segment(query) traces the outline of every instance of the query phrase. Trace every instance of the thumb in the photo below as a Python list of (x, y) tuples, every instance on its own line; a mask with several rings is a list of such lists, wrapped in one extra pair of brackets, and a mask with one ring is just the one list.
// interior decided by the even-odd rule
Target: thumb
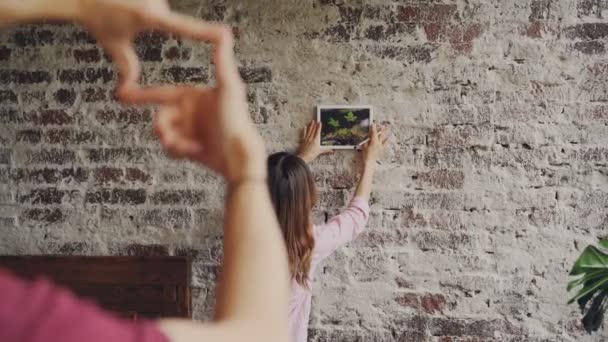
[(377, 136), (377, 129), (375, 124), (371, 124), (370, 129), (369, 139), (368, 143), (366, 143), (366, 145), (370, 143), (369, 142), (374, 141), (376, 140)]
[(138, 87), (137, 83), (141, 72), (141, 66), (137, 55), (132, 44), (126, 40), (104, 44), (108, 53), (116, 64), (117, 64), (120, 71), (120, 79), (117, 91), (119, 97), (124, 97), (126, 93)]

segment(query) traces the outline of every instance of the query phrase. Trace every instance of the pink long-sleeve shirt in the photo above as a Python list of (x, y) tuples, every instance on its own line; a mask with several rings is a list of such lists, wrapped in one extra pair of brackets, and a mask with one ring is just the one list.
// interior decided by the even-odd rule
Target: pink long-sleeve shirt
[(66, 290), (57, 287), (42, 279), (32, 282), (23, 281), (0, 269), (0, 342), (50, 342), (54, 341), (69, 342), (169, 342), (153, 321), (131, 321), (120, 319), (101, 310), (91, 303), (78, 299)]
[[(312, 283), (316, 269), (321, 262), (335, 251), (339, 247), (351, 241), (359, 235), (365, 227), (369, 217), (369, 203), (364, 199), (356, 196), (345, 210), (333, 218), (325, 224), (314, 227), (315, 246), (313, 252), (313, 257), (308, 278), (311, 285)], [(289, 306), (289, 329), (291, 340), (290, 342), (306, 342), (307, 338), (309, 318), (311, 309), (312, 295), (311, 289), (304, 288), (293, 279), (291, 287), (291, 292)]]

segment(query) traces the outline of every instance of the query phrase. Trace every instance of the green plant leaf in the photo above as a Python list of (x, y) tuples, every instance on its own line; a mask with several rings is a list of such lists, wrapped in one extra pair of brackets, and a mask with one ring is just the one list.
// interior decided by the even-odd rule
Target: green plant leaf
[(335, 120), (334, 118), (330, 118), (329, 122), (327, 123), (331, 126), (336, 128), (340, 127), (340, 125), (339, 121)]
[(608, 290), (602, 290), (599, 294), (595, 296), (589, 308), (585, 314), (582, 320), (583, 325), (586, 331), (590, 333), (599, 329), (602, 323), (604, 317), (604, 313), (606, 309), (606, 299), (608, 296)]
[(341, 128), (336, 131), (336, 133), (338, 136), (345, 137), (350, 135), (350, 132), (348, 128)]
[(357, 116), (351, 111), (350, 111), (346, 114), (345, 119), (349, 122), (355, 122), (357, 120)]
[(608, 278), (604, 278), (589, 285), (587, 285), (573, 298), (569, 300), (568, 304), (570, 304), (575, 301), (585, 297), (588, 296), (593, 295), (594, 292), (600, 289), (604, 286), (608, 285)]
[(602, 277), (608, 277), (608, 270), (600, 269), (601, 270), (596, 270), (585, 274), (584, 276), (580, 276), (580, 277), (569, 282), (567, 287), (567, 291), (569, 291), (576, 287), (581, 285), (584, 283), (589, 282), (595, 278)]
[(576, 301), (583, 315), (582, 324), (588, 332), (599, 330), (607, 307), (608, 295), (608, 240), (598, 242), (598, 247), (590, 245), (586, 247), (576, 261), (570, 273), (573, 278), (567, 285), (567, 291), (577, 290), (575, 296), (568, 301), (568, 305)]
[(595, 246), (588, 246), (579, 257), (575, 263), (570, 275), (577, 275), (585, 273), (593, 269), (608, 269), (608, 255), (604, 253)]

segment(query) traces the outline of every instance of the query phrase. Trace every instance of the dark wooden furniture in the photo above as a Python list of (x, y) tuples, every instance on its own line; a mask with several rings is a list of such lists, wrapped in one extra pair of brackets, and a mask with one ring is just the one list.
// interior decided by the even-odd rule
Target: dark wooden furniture
[(99, 305), (124, 317), (135, 319), (139, 317), (153, 318), (164, 317), (178, 317), (191, 318), (191, 263), (189, 258), (183, 257), (97, 257), (63, 256), (0, 256), (0, 268), (7, 269), (24, 278), (33, 279), (43, 276), (62, 286), (70, 289), (83, 298), (95, 301)]

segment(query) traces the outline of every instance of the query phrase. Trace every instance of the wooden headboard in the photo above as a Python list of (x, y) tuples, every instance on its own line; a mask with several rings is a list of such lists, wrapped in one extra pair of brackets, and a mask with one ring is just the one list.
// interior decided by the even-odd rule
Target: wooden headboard
[(33, 279), (43, 276), (62, 286), (70, 289), (81, 297), (94, 301), (99, 305), (124, 317), (135, 319), (139, 317), (153, 318), (166, 317), (192, 318), (190, 282), (191, 278), (191, 260), (186, 257), (97, 257), (63, 256), (0, 256), (0, 268), (7, 269), (26, 279)]

